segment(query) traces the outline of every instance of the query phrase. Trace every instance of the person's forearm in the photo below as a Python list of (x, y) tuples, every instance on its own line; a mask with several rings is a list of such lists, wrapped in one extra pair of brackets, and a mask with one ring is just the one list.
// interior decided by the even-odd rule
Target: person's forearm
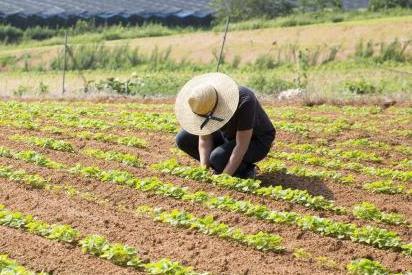
[(233, 176), (239, 167), (243, 159), (245, 153), (240, 147), (236, 145), (233, 150), (229, 160), (223, 172), (224, 173)]
[(209, 168), (210, 164), (209, 165), (209, 160), (213, 144), (212, 145), (213, 141), (211, 138), (205, 138), (207, 139), (201, 138), (199, 138), (199, 145), (198, 150), (199, 148), (200, 165), (204, 167)]

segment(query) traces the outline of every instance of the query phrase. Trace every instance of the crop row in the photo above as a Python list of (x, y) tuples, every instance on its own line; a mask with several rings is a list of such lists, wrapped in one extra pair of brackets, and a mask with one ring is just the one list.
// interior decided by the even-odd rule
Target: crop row
[(111, 144), (115, 144), (129, 146), (127, 147), (146, 148), (148, 143), (143, 139), (133, 136), (121, 136), (113, 134), (100, 132), (95, 132), (87, 131), (83, 130), (79, 132), (77, 131), (73, 131), (61, 128), (54, 126), (47, 126), (39, 129), (39, 131), (49, 133), (61, 135), (65, 135), (70, 137), (77, 138), (84, 140), (93, 140)]
[[(212, 235), (217, 235), (224, 238), (231, 238), (227, 236), (236, 236), (235, 232), (239, 232), (240, 237), (243, 233), (235, 229), (228, 228), (225, 224), (216, 222), (211, 216), (207, 216), (200, 218), (195, 217), (187, 212), (180, 211), (176, 211), (167, 212), (160, 209), (155, 209), (145, 206), (137, 208), (139, 212), (150, 216), (156, 220), (176, 226), (180, 226), (187, 228), (195, 229), (205, 234)], [(347, 265), (347, 269), (350, 274), (391, 274), (387, 269), (377, 262), (366, 259), (358, 259)], [(11, 168), (4, 167), (0, 167), (0, 176), (7, 179), (18, 182), (22, 182), (33, 186), (39, 189), (39, 184), (35, 183), (31, 179), (35, 178), (39, 181), (43, 183), (44, 188), (53, 188), (51, 184), (45, 184), (46, 180), (37, 175), (29, 174), (22, 170), (15, 171)], [(83, 247), (83, 251), (100, 257), (104, 254), (102, 246), (108, 244), (107, 240), (100, 236), (93, 235), (84, 238)], [(261, 232), (260, 236), (248, 239), (251, 245), (260, 250), (266, 250), (273, 246), (278, 246), (278, 238), (271, 238), (267, 235)], [(164, 271), (164, 269), (158, 268), (164, 265), (168, 265), (169, 269), (173, 265), (178, 265), (178, 263), (173, 263), (167, 260), (164, 263), (161, 259), (152, 269), (154, 273)], [(315, 258), (323, 266), (330, 268), (335, 268), (336, 264), (322, 257)], [(307, 252), (296, 249), (294, 253), (298, 259), (304, 260), (309, 257)], [(34, 273), (17, 273), (25, 275), (31, 275)], [(2, 267), (1, 259), (0, 255), (0, 267)], [(14, 265), (12, 263), (12, 267), (19, 267)], [(73, 191), (69, 194), (72, 195)], [(155, 270), (153, 269), (158, 265)]]
[(48, 273), (37, 273), (30, 271), (16, 261), (11, 259), (6, 255), (4, 254), (0, 254), (0, 274), (5, 275), (11, 274), (22, 275), (45, 275)]
[(123, 153), (115, 151), (105, 151), (97, 149), (84, 149), (83, 153), (88, 156), (109, 161), (115, 161), (134, 167), (142, 167), (144, 166), (140, 159), (137, 156), (126, 153)]
[(57, 140), (52, 138), (47, 138), (32, 136), (14, 135), (9, 138), (12, 140), (22, 142), (33, 145), (54, 150), (65, 152), (74, 152), (74, 150), (73, 146), (69, 143), (61, 140)]
[(363, 164), (352, 162), (344, 162), (338, 159), (334, 158), (335, 159), (321, 157), (314, 154), (308, 153), (298, 153), (276, 152), (272, 152), (268, 155), (272, 158), (287, 160), (305, 164), (324, 167), (328, 169), (340, 169), (352, 171), (363, 174), (396, 180), (407, 182), (412, 181), (412, 171), (403, 171), (395, 170), (387, 168), (379, 168), (362, 165)]
[[(288, 202), (300, 204), (311, 209), (320, 210), (332, 211), (338, 214), (346, 214), (349, 210), (344, 207), (336, 206), (334, 201), (326, 199), (322, 196), (312, 196), (305, 190), (292, 189), (288, 188), (286, 189), (281, 186), (276, 186), (260, 187), (261, 183), (259, 180), (247, 179), (241, 179), (227, 175), (214, 175), (206, 169), (199, 167), (182, 166), (177, 161), (172, 159), (151, 166), (162, 173), (174, 175), (184, 178), (209, 183), (221, 187), (231, 189), (242, 192), (262, 196), (266, 196), (278, 200), (283, 200)], [(372, 203), (364, 202), (354, 207), (353, 212), (354, 216), (363, 219), (397, 225), (400, 224), (407, 224), (406, 218), (402, 214), (380, 212)]]
[[(88, 156), (109, 161), (114, 161), (134, 167), (143, 167), (144, 165), (137, 156), (125, 153), (114, 151), (104, 151), (99, 149), (87, 148), (79, 152), (87, 156)], [(10, 139), (22, 142), (38, 146), (44, 148), (48, 148), (54, 150), (66, 152), (74, 152), (74, 146), (67, 142), (54, 139), (31, 136), (14, 136)], [(24, 160), (42, 166), (49, 168), (59, 168), (62, 166), (56, 163), (33, 151), (22, 151), (17, 153), (0, 146), (0, 156)], [(70, 150), (66, 149), (70, 148)]]
[[(66, 106), (60, 106), (52, 103), (44, 104), (34, 103), (30, 105), (13, 102), (3, 104), (5, 112), (14, 113), (18, 110), (20, 112), (25, 112), (35, 117), (45, 116), (50, 117), (62, 115), (93, 117), (105, 117), (115, 115), (116, 118), (120, 117), (120, 120), (124, 119), (129, 120), (136, 120), (136, 116), (140, 118), (141, 114), (134, 112), (130, 112), (129, 105), (116, 105), (117, 110), (113, 111), (108, 111), (109, 107), (115, 106), (113, 104), (104, 106), (86, 105), (74, 108)], [(292, 109), (287, 109), (279, 115), (272, 116), (276, 122), (281, 121), (281, 123), (277, 126), (287, 131), (297, 129), (295, 132), (300, 132), (299, 128), (304, 128), (303, 132), (308, 132), (309, 128), (315, 130), (315, 132), (336, 133), (352, 128), (357, 129), (366, 129), (373, 132), (377, 131), (376, 127), (370, 126), (370, 119), (362, 122), (351, 123), (346, 117), (358, 112), (359, 110), (344, 113), (345, 118), (330, 118), (326, 116), (316, 116), (308, 114), (298, 114)], [(400, 123), (404, 121), (407, 123), (407, 118), (399, 116), (395, 119)], [(290, 121), (295, 122), (298, 115), (298, 121), (304, 121), (306, 124), (289, 123)], [(139, 104), (137, 108), (147, 110), (147, 106)], [(152, 125), (147, 129), (157, 129), (156, 125)], [(268, 108), (269, 114), (273, 113), (273, 109)], [(378, 116), (376, 125), (381, 121)], [(310, 127), (306, 127), (308, 120)], [(305, 108), (302, 112), (308, 111)], [(364, 112), (362, 109), (360, 113)], [(173, 123), (167, 123), (171, 125)]]
[(258, 204), (254, 204), (247, 201), (239, 201), (227, 196), (219, 197), (203, 192), (190, 193), (186, 188), (179, 187), (169, 183), (164, 183), (158, 179), (154, 178), (146, 179), (140, 179), (127, 172), (118, 170), (104, 171), (96, 167), (84, 167), (78, 165), (69, 169), (70, 172), (97, 179), (103, 182), (111, 182), (122, 185), (126, 185), (142, 191), (149, 191), (161, 195), (181, 199), (185, 198), (190, 201), (195, 201), (211, 207), (249, 215), (269, 222), (280, 223), (298, 226), (302, 229), (311, 231), (323, 235), (335, 237), (341, 239), (349, 239), (353, 241), (368, 244), (380, 248), (391, 248), (398, 251), (402, 251), (408, 254), (412, 254), (412, 245), (403, 244), (398, 235), (394, 232), (379, 228), (369, 226), (363, 227), (359, 227), (353, 224), (336, 222), (332, 220), (309, 215), (302, 215), (292, 212), (281, 212), (269, 210), (266, 206)]
[(83, 252), (89, 254), (94, 255), (100, 258), (105, 259), (119, 266), (128, 266), (139, 270), (143, 270), (150, 274), (196, 274), (190, 267), (186, 267), (178, 263), (170, 261), (169, 259), (162, 259), (156, 262), (145, 263), (139, 258), (137, 250), (132, 247), (118, 243), (110, 243), (105, 237), (98, 235), (83, 235), (77, 230), (68, 225), (50, 224), (32, 217), (31, 215), (26, 215), (19, 212), (14, 212), (7, 209), (2, 205), (0, 205), (0, 225), (23, 230), (29, 233), (43, 237), (48, 239), (80, 246)]
[(259, 180), (249, 179), (242, 179), (223, 174), (219, 175), (215, 175), (206, 169), (199, 167), (194, 168), (192, 167), (180, 165), (176, 160), (173, 159), (152, 165), (152, 168), (162, 173), (174, 175), (184, 178), (204, 182), (210, 183), (216, 186), (231, 189), (245, 193), (249, 193), (257, 195), (269, 197), (278, 200), (283, 200), (288, 202), (300, 204), (311, 209), (332, 211), (338, 213), (345, 213), (346, 209), (342, 207), (337, 207), (332, 200), (327, 199), (322, 196), (313, 196), (305, 190), (302, 190), (286, 188), (286, 189), (279, 185), (277, 186), (261, 187), (261, 183)]
[[(259, 163), (259, 168), (265, 173), (280, 173), (302, 177), (318, 179), (323, 180), (330, 180), (337, 183), (345, 185), (349, 185), (355, 183), (355, 178), (351, 175), (344, 175), (336, 171), (326, 170), (312, 169), (300, 166), (286, 166), (282, 161), (270, 158)], [(389, 180), (384, 181), (376, 181), (362, 184), (363, 189), (374, 193), (395, 194), (403, 194), (412, 195), (412, 189), (407, 189), (405, 185), (400, 184), (396, 184)]]
[(213, 235), (217, 237), (234, 241), (243, 245), (249, 246), (255, 249), (263, 251), (282, 252), (285, 248), (281, 246), (282, 242), (282, 238), (278, 235), (267, 233), (261, 231), (255, 234), (246, 234), (241, 229), (233, 227), (221, 222), (216, 221), (213, 216), (207, 215), (209, 216), (198, 217), (188, 212), (176, 209), (169, 211), (164, 210), (160, 208), (153, 208), (146, 205), (138, 207), (138, 213), (151, 218), (155, 221), (168, 224), (177, 227), (182, 227), (188, 229), (192, 229), (207, 235)]
[(291, 149), (303, 153), (314, 153), (314, 154), (326, 157), (335, 158), (354, 161), (363, 161), (381, 163), (384, 159), (374, 153), (357, 150), (345, 150), (341, 148), (336, 149), (332, 149), (327, 146), (323, 146), (318, 144), (302, 143), (297, 144), (291, 143), (285, 143), (281, 141), (276, 141), (276, 151), (279, 151), (281, 149)]

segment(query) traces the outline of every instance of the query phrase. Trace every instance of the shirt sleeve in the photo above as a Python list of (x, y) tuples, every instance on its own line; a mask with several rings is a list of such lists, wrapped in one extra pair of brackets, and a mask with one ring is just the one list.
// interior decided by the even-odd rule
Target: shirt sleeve
[(238, 118), (237, 129), (238, 131), (249, 130), (254, 128), (256, 112), (257, 101), (256, 97), (252, 96), (248, 96), (239, 104), (238, 109)]

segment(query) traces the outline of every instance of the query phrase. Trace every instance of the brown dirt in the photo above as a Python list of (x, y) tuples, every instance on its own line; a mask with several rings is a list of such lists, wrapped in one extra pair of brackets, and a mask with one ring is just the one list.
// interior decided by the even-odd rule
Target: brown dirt
[(17, 261), (28, 269), (33, 271), (42, 272), (47, 272), (51, 274), (116, 274), (136, 274), (136, 271), (116, 266), (107, 261), (101, 260), (95, 257), (83, 254), (80, 249), (72, 246), (63, 244), (36, 236), (22, 232), (22, 231), (5, 227), (0, 227), (0, 253), (6, 253), (13, 259)]
[[(289, 226), (271, 224), (241, 215), (205, 208), (200, 205), (184, 202), (145, 193), (72, 175), (62, 171), (51, 170), (14, 160), (0, 158), (0, 165), (12, 165), (51, 179), (53, 183), (62, 184), (67, 183), (83, 191), (91, 192), (100, 198), (106, 199), (106, 204), (87, 201), (78, 197), (70, 197), (44, 190), (31, 190), (11, 182), (0, 179), (0, 202), (10, 208), (32, 214), (46, 221), (70, 224), (85, 233), (97, 233), (107, 236), (110, 240), (125, 243), (139, 248), (145, 258), (156, 260), (162, 257), (168, 257), (194, 267), (200, 271), (211, 271), (217, 274), (304, 274), (312, 273), (319, 274), (341, 273), (345, 265), (354, 258), (365, 257), (378, 260), (393, 271), (403, 271), (412, 269), (411, 259), (398, 253), (373, 248), (368, 246), (321, 236)], [(186, 186), (195, 191), (200, 189), (220, 195), (229, 195), (235, 198), (249, 200), (267, 205), (272, 209), (319, 215), (337, 220), (363, 225), (370, 224), (396, 231), (406, 241), (411, 241), (412, 231), (404, 226), (390, 226), (358, 220), (348, 216), (341, 216), (306, 209), (300, 206), (245, 194), (171, 176), (162, 176), (149, 169), (132, 168), (115, 162), (109, 162), (88, 157), (78, 153), (64, 153), (22, 144), (8, 140), (7, 136), (15, 133), (48, 136), (48, 134), (2, 127), (0, 134), (1, 145), (20, 150), (32, 149), (45, 154), (55, 161), (70, 164), (96, 165), (103, 169), (116, 169), (129, 171), (139, 177), (156, 175), (177, 185)], [(247, 232), (254, 233), (261, 230), (282, 235), (287, 252), (281, 255), (259, 252), (232, 242), (153, 222), (149, 219), (136, 216), (132, 210), (142, 204), (161, 207), (167, 209), (179, 208), (188, 210), (197, 215), (211, 214), (219, 220), (234, 226), (240, 226)], [(412, 209), (409, 197), (371, 194), (352, 186), (343, 186), (329, 181), (324, 182), (306, 178), (276, 174), (262, 176), (266, 182), (307, 190), (313, 194), (321, 194), (336, 201), (338, 205), (350, 206), (361, 201), (369, 201), (375, 203), (381, 210), (401, 212), (412, 220)], [(69, 140), (77, 150), (89, 147), (126, 152), (138, 155), (148, 165), (171, 157), (170, 149), (174, 144), (173, 135), (135, 131), (129, 131), (127, 135), (138, 135), (149, 141), (149, 148), (141, 149), (92, 141), (86, 141), (60, 136), (54, 137)], [(33, 253), (36, 259), (26, 258), (19, 243), (13, 241), (3, 250), (1, 241), (0, 251), (8, 252), (15, 258), (33, 269), (38, 270), (45, 266), (52, 270), (43, 252)], [(295, 260), (291, 254), (292, 249), (303, 247), (316, 257), (326, 256), (336, 261), (341, 271), (324, 269), (313, 261)], [(71, 257), (71, 262), (59, 262), (57, 273), (61, 274), (74, 273), (71, 264), (81, 273), (89, 273), (81, 268), (87, 265), (84, 258), (98, 262), (102, 261), (88, 256)], [(311, 141), (297, 135), (280, 132), (278, 139), (305, 143)], [(106, 273), (120, 274), (130, 272), (126, 268), (117, 273), (118, 267), (108, 264)], [(15, 230), (7, 229), (17, 239), (21, 235), (35, 239), (38, 238)], [(46, 244), (68, 247), (57, 243), (41, 239)], [(353, 134), (337, 136), (335, 140), (342, 140)], [(193, 161), (183, 156), (183, 162), (193, 165)], [(116, 134), (125, 134), (124, 130)]]

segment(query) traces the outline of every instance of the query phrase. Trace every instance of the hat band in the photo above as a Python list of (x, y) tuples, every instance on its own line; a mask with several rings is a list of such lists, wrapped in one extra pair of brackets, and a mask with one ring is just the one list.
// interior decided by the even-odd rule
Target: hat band
[(205, 115), (199, 114), (198, 114), (194, 112), (193, 113), (201, 117), (205, 118), (205, 119), (201, 125), (200, 128), (201, 130), (207, 125), (210, 120), (214, 120), (220, 122), (224, 121), (224, 119), (222, 118), (217, 117), (213, 115), (218, 105), (218, 98), (219, 100), (218, 94), (216, 90), (217, 89), (214, 89), (216, 96), (216, 101), (213, 108), (212, 109), (209, 113)]

